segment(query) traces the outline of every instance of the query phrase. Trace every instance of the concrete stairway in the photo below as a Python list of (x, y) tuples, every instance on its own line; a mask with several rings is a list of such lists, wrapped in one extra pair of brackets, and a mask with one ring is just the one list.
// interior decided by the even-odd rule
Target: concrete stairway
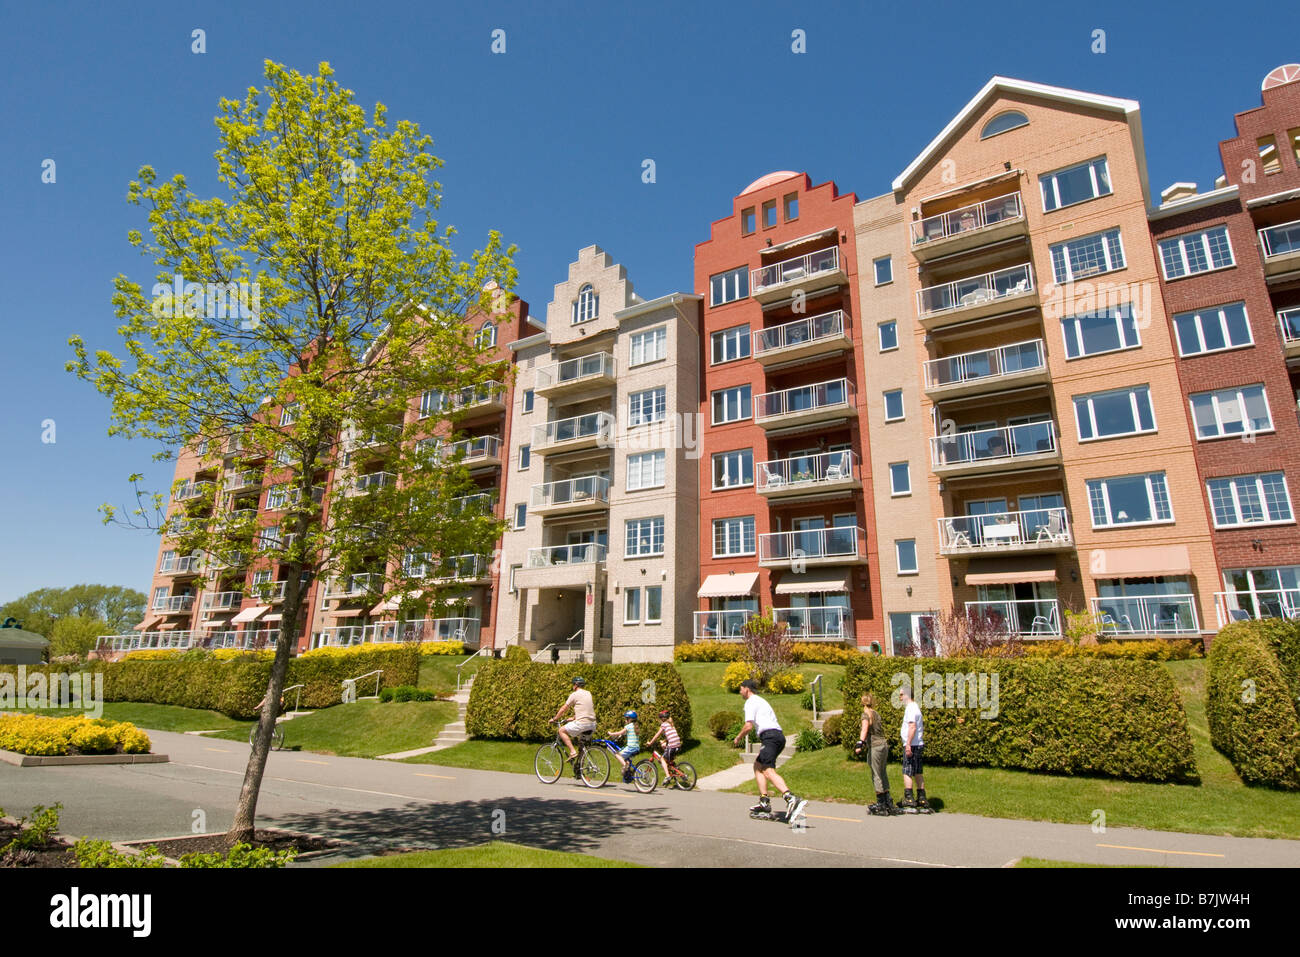
[(463, 688), (452, 696), (451, 700), (457, 703), (458, 709), (457, 720), (445, 725), (429, 747), (381, 755), (381, 759), (399, 760), (449, 748), (468, 740), (465, 723), (470, 690), (474, 680), (472, 675)]

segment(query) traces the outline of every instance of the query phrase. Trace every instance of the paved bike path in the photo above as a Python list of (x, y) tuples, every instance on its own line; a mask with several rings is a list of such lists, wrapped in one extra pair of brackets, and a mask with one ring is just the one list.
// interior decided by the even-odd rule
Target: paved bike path
[[(660, 866), (1000, 866), (1021, 855), (1093, 863), (1183, 866), (1300, 866), (1300, 841), (1236, 838), (1123, 828), (1094, 833), (1090, 826), (987, 818), (955, 813), (878, 818), (856, 805), (811, 802), (803, 830), (747, 817), (751, 796), (730, 793), (658, 791), (646, 796), (619, 782), (594, 791), (566, 778), (549, 786), (530, 775), (289, 752), (272, 752), (261, 792), (258, 822), (354, 841), (351, 857), (386, 849), (468, 846), (497, 839)], [(33, 804), (63, 802), (62, 832), (121, 840), (189, 835), (198, 821), (211, 833), (229, 827), (249, 750), (237, 742), (150, 731), (156, 751), (171, 755), (171, 764), (30, 768), (0, 765), (0, 794), (9, 813), (26, 813)]]

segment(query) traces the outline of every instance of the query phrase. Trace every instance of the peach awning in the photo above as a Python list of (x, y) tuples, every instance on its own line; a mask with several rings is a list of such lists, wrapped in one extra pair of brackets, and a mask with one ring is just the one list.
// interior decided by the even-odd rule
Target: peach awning
[(327, 615), (337, 618), (356, 617), (363, 614), (364, 609), (356, 608), (337, 608), (326, 612)]
[(806, 594), (816, 592), (840, 592), (847, 591), (849, 587), (849, 573), (847, 569), (839, 568), (798, 573), (786, 572), (775, 588), (775, 594)]
[(255, 606), (241, 610), (232, 620), (232, 623), (247, 623), (255, 620), (270, 610), (270, 606)]
[(708, 575), (696, 595), (701, 598), (713, 598), (742, 597), (752, 594), (758, 577), (758, 572), (736, 574), (722, 574)]
[(1055, 555), (1029, 555), (1002, 558), (978, 557), (971, 560), (965, 578), (965, 583), (970, 586), (1038, 582), (1051, 582), (1057, 580)]
[(1151, 546), (1098, 549), (1091, 552), (1089, 569), (1094, 578), (1128, 578), (1187, 575), (1191, 573), (1189, 550), (1186, 545), (1161, 545)]

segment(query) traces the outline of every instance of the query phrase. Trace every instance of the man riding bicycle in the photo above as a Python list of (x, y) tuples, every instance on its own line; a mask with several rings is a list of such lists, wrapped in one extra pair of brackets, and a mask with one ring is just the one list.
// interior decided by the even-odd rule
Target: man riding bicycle
[[(572, 680), (572, 691), (551, 722), (558, 722), (571, 707), (574, 713), (573, 720), (562, 725), (559, 729), (559, 736), (569, 751), (569, 759), (576, 759), (578, 755), (577, 749), (572, 740), (572, 736), (593, 733), (596, 728), (596, 714), (592, 694), (585, 689), (585, 678), (576, 675)], [(574, 775), (580, 778), (580, 771), (575, 762)]]

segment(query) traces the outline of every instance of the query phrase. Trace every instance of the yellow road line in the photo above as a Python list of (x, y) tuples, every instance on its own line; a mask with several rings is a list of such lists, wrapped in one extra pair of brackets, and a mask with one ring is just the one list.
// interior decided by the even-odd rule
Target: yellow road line
[(826, 820), (854, 823), (861, 823), (861, 819), (857, 819), (809, 814), (805, 813), (804, 817)]
[(630, 796), (616, 790), (608, 791), (604, 788), (599, 789), (581, 788), (568, 788), (569, 792), (591, 795), (593, 791), (605, 796), (615, 796), (621, 798), (625, 798)]
[(226, 753), (230, 753), (230, 749), (216, 748), (208, 747), (204, 750), (215, 752)]
[(1221, 858), (1226, 858), (1224, 854), (1205, 852), (1195, 852), (1161, 849), (1146, 848), (1142, 847), (1118, 845), (1104, 844), (1099, 843), (1095, 846), (1102, 848), (1122, 849), (1158, 853), (1173, 854), (1189, 856), (1199, 856)]
[(446, 780), (456, 780), (455, 776), (448, 776), (435, 774), (415, 772), (415, 776), (430, 778), (434, 778)]
[(308, 763), (320, 765), (325, 766), (329, 766), (328, 762), (312, 760), (313, 759), (297, 759), (299, 763)]

